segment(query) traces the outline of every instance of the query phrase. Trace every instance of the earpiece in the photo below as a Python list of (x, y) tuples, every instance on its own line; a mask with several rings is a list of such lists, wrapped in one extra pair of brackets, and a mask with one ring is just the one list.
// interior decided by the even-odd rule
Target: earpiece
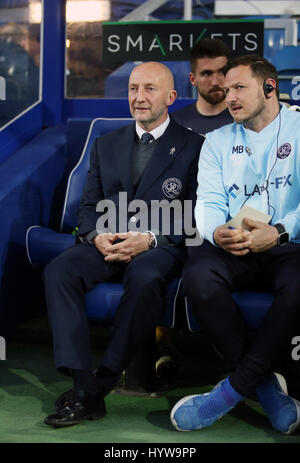
[(268, 84), (265, 80), (263, 83), (263, 88), (264, 94), (266, 98), (271, 98), (267, 95), (270, 93), (276, 88), (274, 87), (270, 84)]

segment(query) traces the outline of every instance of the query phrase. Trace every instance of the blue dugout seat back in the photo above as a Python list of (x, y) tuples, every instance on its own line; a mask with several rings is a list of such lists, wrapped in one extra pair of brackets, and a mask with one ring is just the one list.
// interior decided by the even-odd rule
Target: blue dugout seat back
[[(269, 29), (264, 28), (264, 57), (268, 60), (272, 62), (273, 55), (284, 47), (285, 37), (285, 29)], [(261, 19), (265, 20), (266, 19), (278, 19), (278, 16), (270, 15), (249, 15), (242, 18), (244, 19), (251, 20), (255, 19), (256, 20)]]
[[(108, 76), (105, 81), (105, 98), (127, 98), (128, 94), (128, 81), (130, 73), (138, 63), (134, 62), (126, 62)], [(161, 61), (173, 72), (175, 87), (179, 98), (195, 98), (196, 94), (194, 88), (190, 82), (189, 78), (189, 74), (191, 70), (189, 61)]]
[[(28, 259), (33, 266), (39, 267), (43, 267), (61, 253), (70, 247), (75, 244), (75, 235), (71, 233), (76, 225), (76, 211), (78, 207), (84, 186), (89, 165), (90, 153), (95, 138), (99, 137), (110, 131), (129, 124), (132, 120), (131, 118), (115, 119), (100, 118), (94, 120), (91, 124), (87, 139), (81, 156), (78, 162), (70, 174), (68, 181), (60, 227), (60, 232), (38, 225), (33, 225), (27, 230), (26, 237), (26, 246)], [(96, 319), (107, 322), (112, 321), (124, 291), (123, 286), (117, 283), (100, 283), (91, 291), (87, 293), (85, 298), (86, 306), (86, 311), (88, 318)], [(170, 283), (166, 295), (166, 310), (162, 317), (161, 324), (170, 327), (174, 326), (175, 320), (175, 306), (180, 284), (179, 277)]]
[(284, 48), (284, 30), (278, 29), (265, 29), (264, 32), (264, 57), (268, 60), (272, 62), (272, 60), (275, 54)]
[(281, 50), (280, 50), (274, 55), (273, 59), (273, 63), (279, 73), (285, 71), (289, 72), (294, 71), (300, 72), (300, 47), (292, 46), (286, 46)]
[(287, 46), (280, 50), (274, 54), (271, 60), (272, 64), (276, 67), (278, 73), (279, 79), (279, 87), (281, 93), (288, 93), (292, 99), (292, 93), (294, 86), (292, 82), (293, 77), (300, 75), (300, 46)]
[(90, 153), (94, 140), (108, 132), (129, 124), (133, 120), (130, 118), (119, 119), (107, 118), (99, 118), (92, 121), (85, 145), (81, 156), (77, 164), (72, 171), (69, 177), (61, 222), (60, 229), (64, 233), (72, 232), (76, 223), (76, 213), (84, 186), (89, 166), (89, 161)]
[[(272, 303), (274, 298), (273, 294), (264, 292), (248, 292), (237, 292), (233, 293), (233, 298), (243, 316), (250, 331), (251, 330), (255, 330), (259, 328), (266, 314)], [(196, 319), (188, 302), (187, 298), (185, 298), (185, 305), (186, 317), (189, 330), (193, 332), (200, 331), (203, 329)]]

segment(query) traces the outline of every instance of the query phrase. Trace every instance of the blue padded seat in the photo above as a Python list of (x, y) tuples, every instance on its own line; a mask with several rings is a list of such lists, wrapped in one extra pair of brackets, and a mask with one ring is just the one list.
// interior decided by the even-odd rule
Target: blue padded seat
[(280, 50), (273, 56), (272, 61), (279, 75), (285, 71), (291, 72), (292, 71), (300, 72), (300, 47), (292, 46), (286, 46)]
[(58, 255), (65, 251), (67, 249), (75, 244), (75, 235), (64, 233), (58, 233), (53, 230), (46, 227), (36, 226), (32, 226), (27, 230), (26, 237), (26, 246), (28, 261), (35, 267), (43, 267), (53, 260)]
[(292, 82), (293, 77), (299, 76), (300, 72), (300, 47), (290, 46), (285, 46), (283, 49), (274, 54), (271, 60), (273, 65), (276, 67), (278, 73), (279, 81), (279, 87), (281, 93), (288, 93), (292, 97), (292, 93), (294, 86)]
[[(26, 246), (28, 259), (33, 266), (39, 267), (43, 267), (61, 253), (75, 244), (75, 235), (64, 233), (58, 233), (46, 227), (32, 226), (27, 230), (26, 239)], [(92, 290), (87, 293), (85, 297), (87, 317), (91, 319), (97, 319), (108, 322), (112, 322), (121, 298), (124, 292), (123, 284), (115, 283), (100, 283)], [(178, 278), (173, 280), (168, 287), (166, 295), (166, 310), (163, 315), (161, 322), (163, 326), (173, 327), (175, 323), (175, 310), (177, 297), (180, 287), (181, 279)]]
[[(108, 76), (105, 81), (105, 98), (127, 98), (128, 94), (128, 80), (131, 72), (137, 64), (136, 62), (126, 62)], [(194, 88), (190, 82), (189, 78), (189, 74), (191, 70), (189, 61), (162, 61), (162, 64), (164, 64), (173, 72), (175, 88), (179, 98), (195, 98)]]
[[(26, 237), (26, 246), (28, 259), (33, 266), (39, 267), (43, 267), (57, 256), (75, 243), (75, 236), (71, 234), (76, 224), (76, 213), (84, 186), (89, 165), (90, 152), (95, 138), (100, 136), (110, 131), (129, 124), (133, 119), (115, 119), (99, 118), (92, 122), (82, 155), (77, 164), (72, 171), (69, 177), (60, 226), (60, 233), (45, 227), (34, 225), (27, 230)], [(112, 321), (124, 291), (123, 285), (116, 283), (99, 283), (95, 288), (86, 294), (86, 313), (89, 318), (98, 319), (102, 321)], [(175, 309), (176, 301), (180, 286), (180, 279), (178, 278), (170, 283), (166, 295), (166, 310), (161, 321), (163, 326), (173, 327), (175, 322)]]
[[(261, 324), (265, 316), (273, 301), (274, 297), (273, 293), (261, 292), (233, 292), (233, 298), (240, 310), (250, 330), (256, 330)], [(188, 326), (190, 331), (201, 331), (201, 327), (194, 317), (188, 302), (187, 298), (185, 298), (185, 302), (186, 314)]]
[[(86, 304), (86, 312), (88, 317), (92, 319), (99, 319), (99, 306), (102, 307), (102, 311), (101, 315), (105, 321), (112, 321), (119, 304), (124, 291), (123, 285), (118, 283), (100, 283), (93, 290), (88, 293), (85, 298)], [(175, 321), (175, 309), (176, 299), (180, 285), (180, 278), (174, 280), (169, 284), (166, 295), (166, 309), (160, 322), (162, 326), (174, 327)]]
[(129, 118), (118, 119), (108, 118), (98, 118), (92, 121), (85, 145), (81, 156), (78, 162), (70, 174), (68, 181), (67, 189), (61, 221), (60, 230), (63, 232), (69, 233), (73, 231), (76, 223), (76, 213), (84, 186), (89, 166), (90, 152), (95, 139), (108, 132), (129, 124), (133, 120)]

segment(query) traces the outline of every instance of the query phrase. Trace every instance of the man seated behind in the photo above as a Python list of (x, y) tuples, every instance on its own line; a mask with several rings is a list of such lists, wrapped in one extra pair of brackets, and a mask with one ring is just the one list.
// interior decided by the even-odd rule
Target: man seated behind
[[(168, 224), (158, 221), (158, 229), (151, 229), (151, 200), (162, 201), (167, 205), (175, 199), (184, 211), (184, 201), (195, 202), (197, 166), (203, 138), (180, 126), (168, 116), (168, 108), (175, 101), (176, 95), (172, 73), (166, 66), (156, 62), (147, 62), (134, 67), (129, 79), (128, 95), (130, 110), (135, 122), (96, 139), (91, 152), (90, 166), (78, 213), (78, 242), (52, 261), (45, 269), (45, 289), (48, 313), (53, 334), (55, 365), (60, 372), (73, 376), (73, 388), (62, 395), (55, 403), (56, 412), (45, 419), (45, 423), (57, 427), (73, 425), (85, 419), (98, 419), (106, 414), (104, 396), (111, 391), (145, 339), (154, 331), (163, 313), (165, 291), (168, 283), (175, 277), (180, 275), (186, 255), (183, 219), (178, 230), (178, 216), (172, 215)], [(89, 332), (84, 301), (84, 294), (103, 281), (122, 281), (125, 291), (115, 317), (112, 336), (96, 375), (93, 371), (89, 340)], [(99, 201), (104, 207), (103, 200), (109, 200), (115, 207), (117, 218), (122, 207), (121, 215), (128, 213), (125, 223), (126, 230), (120, 230), (125, 224), (115, 223), (116, 230), (107, 232), (99, 224), (106, 214), (99, 212)], [(128, 206), (134, 200), (143, 200), (144, 217), (129, 211)], [(167, 224), (171, 227), (166, 237), (164, 229)], [(123, 205), (125, 193), (127, 200), (127, 212)], [(137, 232), (137, 223), (140, 219), (141, 229)], [(123, 195), (121, 203), (120, 191)]]
[[(294, 335), (293, 330), (299, 322), (300, 278), (300, 169), (299, 151), (300, 147), (300, 114), (289, 110), (279, 103), (278, 79), (275, 67), (265, 59), (255, 55), (245, 55), (232, 61), (225, 72), (225, 84), (226, 102), (235, 122), (208, 134), (202, 149), (199, 164), (196, 216), (197, 228), (205, 239), (203, 245), (190, 248), (189, 257), (183, 273), (183, 287), (195, 316), (233, 372), (209, 393), (184, 398), (176, 404), (171, 413), (171, 420), (177, 430), (201, 429), (211, 425), (224, 415), (245, 397), (255, 393), (274, 429), (289, 435), (300, 424), (300, 403), (285, 394), (273, 373), (283, 361)], [(232, 296), (234, 291), (270, 289), (274, 294), (274, 300), (261, 325), (249, 342), (247, 325)], [(244, 204), (271, 216), (269, 223), (245, 218), (240, 226), (234, 229), (227, 228), (226, 222), (237, 215)], [(201, 221), (201, 209), (203, 205), (205, 220)]]
[(190, 78), (191, 84), (197, 88), (198, 96), (196, 102), (172, 113), (172, 117), (180, 124), (200, 134), (205, 134), (222, 126), (234, 122), (226, 106), (224, 90), (224, 77), (223, 68), (227, 63), (230, 53), (230, 51), (226, 44), (219, 40), (207, 38), (203, 39), (196, 43), (191, 51), (190, 58), (191, 69)]

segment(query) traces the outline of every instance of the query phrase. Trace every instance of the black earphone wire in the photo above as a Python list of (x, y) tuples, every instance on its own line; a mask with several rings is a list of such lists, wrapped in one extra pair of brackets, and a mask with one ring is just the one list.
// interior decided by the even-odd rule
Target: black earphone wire
[(276, 158), (266, 180), (267, 185), (266, 186), (267, 197), (268, 207), (268, 214), (270, 214), (270, 208), (272, 208), (274, 212), (273, 213), (271, 219), (272, 222), (274, 216), (276, 212), (276, 209), (270, 204), (269, 197), (269, 190), (268, 192), (269, 184), (269, 180), (271, 173), (275, 167), (276, 164), (278, 159), (278, 153), (279, 145), (278, 147), (279, 141), (279, 136), (281, 128), (281, 110), (280, 108), (279, 115), (279, 124), (277, 133), (276, 148)]
[[(278, 148), (279, 136), (281, 128), (281, 110), (279, 110), (279, 121), (277, 134), (276, 143), (276, 158), (270, 170), (266, 180), (264, 181), (265, 187), (262, 186), (260, 187), (264, 189), (261, 191), (266, 191), (267, 195), (268, 213), (269, 215), (270, 213), (270, 207), (274, 211), (270, 221), (272, 221), (275, 214), (276, 210), (270, 203), (269, 193), (268, 188), (269, 190), (269, 180), (271, 173), (273, 170), (276, 164), (278, 157)], [(249, 200), (251, 196), (248, 196), (244, 202), (242, 203), (241, 208), (243, 207), (245, 203)]]

